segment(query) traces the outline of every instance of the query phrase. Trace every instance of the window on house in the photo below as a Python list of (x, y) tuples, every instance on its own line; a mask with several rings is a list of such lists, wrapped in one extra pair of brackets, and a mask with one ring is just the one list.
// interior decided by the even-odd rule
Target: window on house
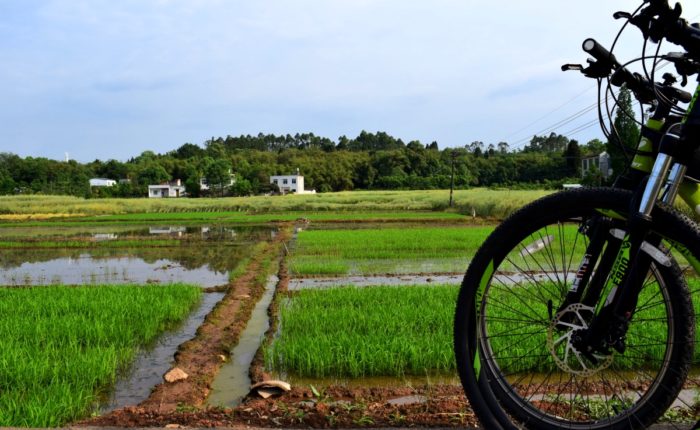
[(274, 179), (273, 182), (274, 184), (278, 184), (278, 180), (276, 179)]
[(283, 184), (288, 184), (288, 180), (287, 179), (283, 179)]
[(294, 178), (293, 180), (292, 178), (292, 184), (296, 184), (297, 182), (298, 181)]

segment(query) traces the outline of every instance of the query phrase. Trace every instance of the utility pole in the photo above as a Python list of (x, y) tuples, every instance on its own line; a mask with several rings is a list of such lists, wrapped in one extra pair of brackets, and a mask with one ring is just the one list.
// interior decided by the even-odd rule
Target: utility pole
[(453, 200), (454, 178), (454, 172), (456, 153), (453, 148), (453, 150), (451, 150), (451, 178), (450, 191), (449, 208), (453, 207)]

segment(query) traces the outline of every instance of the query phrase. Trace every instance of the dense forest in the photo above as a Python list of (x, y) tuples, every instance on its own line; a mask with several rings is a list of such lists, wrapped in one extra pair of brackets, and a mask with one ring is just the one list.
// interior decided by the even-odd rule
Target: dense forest
[[(213, 190), (212, 195), (248, 195), (275, 191), (269, 183), (269, 175), (290, 174), (299, 170), (305, 177), (306, 188), (321, 192), (360, 189), (449, 189), (453, 177), (455, 188), (477, 186), (521, 186), (554, 187), (565, 181), (581, 182), (580, 157), (605, 151), (605, 145), (597, 139), (583, 145), (562, 135), (534, 136), (528, 145), (518, 151), (511, 151), (506, 142), (486, 145), (478, 140), (460, 148), (438, 148), (438, 143), (404, 142), (383, 132), (371, 133), (364, 131), (352, 139), (342, 136), (335, 141), (309, 133), (282, 136), (266, 135), (212, 138), (201, 145), (186, 143), (173, 151), (163, 154), (147, 151), (125, 162), (114, 160), (83, 163), (29, 157), (24, 158), (8, 153), (0, 153), (0, 194), (65, 194), (88, 197), (144, 197), (147, 193), (147, 185), (180, 178), (186, 186), (188, 195), (195, 197), (206, 194), (200, 190), (200, 178), (206, 177)], [(89, 178), (108, 178), (122, 181), (113, 187), (89, 187)], [(229, 171), (235, 175), (235, 185), (222, 189), (215, 184), (229, 183)], [(595, 175), (586, 181), (600, 181)]]

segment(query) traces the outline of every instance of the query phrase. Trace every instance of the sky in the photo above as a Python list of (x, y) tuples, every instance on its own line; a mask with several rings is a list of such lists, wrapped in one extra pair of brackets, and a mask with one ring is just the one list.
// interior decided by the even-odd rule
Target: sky
[[(524, 146), (534, 134), (562, 133), (581, 142), (602, 137), (592, 110), (565, 124), (556, 125), (596, 103), (595, 83), (576, 72), (560, 72), (563, 63), (584, 63), (587, 57), (579, 47), (588, 36), (609, 47), (622, 23), (611, 18), (615, 10), (633, 11), (638, 1), (574, 0), (515, 1), (435, 0), (427, 1), (381, 0), (0, 0), (0, 151), (27, 156), (84, 161), (116, 159), (124, 161), (147, 150), (163, 153), (190, 142), (201, 145), (213, 136), (267, 133), (281, 134), (310, 132), (336, 140), (340, 136), (356, 137), (361, 131), (384, 131), (405, 141), (438, 142), (439, 148), (463, 146), (478, 140), (487, 144), (505, 141), (515, 148)], [(614, 50), (620, 61), (640, 56), (643, 42), (637, 29), (629, 28)], [(700, 3), (684, 1), (684, 16), (692, 21), (700, 20)], [(661, 52), (679, 50), (666, 43)]]

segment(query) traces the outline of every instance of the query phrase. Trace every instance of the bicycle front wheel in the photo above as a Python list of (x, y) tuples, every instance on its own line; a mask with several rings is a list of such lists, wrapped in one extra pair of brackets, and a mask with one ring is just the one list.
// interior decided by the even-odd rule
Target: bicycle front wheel
[[(496, 229), (479, 250), (467, 272), (459, 296), (455, 322), (455, 353), (463, 384), (477, 415), (495, 417), (505, 426), (513, 423), (531, 428), (558, 429), (644, 428), (657, 420), (677, 397), (691, 365), (694, 341), (694, 316), (687, 285), (674, 258), (664, 264), (653, 262), (643, 285), (638, 304), (627, 333), (624, 352), (586, 357), (571, 344), (572, 333), (586, 328), (597, 307), (581, 303), (564, 304), (589, 243), (591, 227), (604, 214), (614, 216), (605, 220), (615, 228), (624, 229), (631, 193), (609, 189), (586, 189), (560, 193), (540, 199), (515, 213)], [(672, 240), (700, 242), (700, 235), (692, 223), (665, 210), (655, 211), (654, 233)], [(665, 244), (672, 249), (674, 241)]]

